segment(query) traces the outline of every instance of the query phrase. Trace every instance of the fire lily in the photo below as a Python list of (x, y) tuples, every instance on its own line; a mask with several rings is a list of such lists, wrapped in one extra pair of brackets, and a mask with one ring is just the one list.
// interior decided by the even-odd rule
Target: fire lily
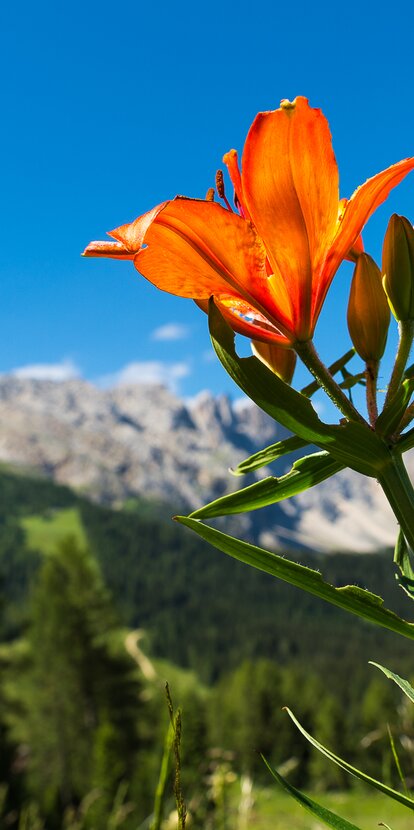
[(220, 182), (218, 190), (227, 207), (213, 201), (181, 198), (162, 203), (130, 224), (123, 225), (110, 233), (115, 242), (92, 242), (85, 250), (85, 256), (104, 256), (132, 260), (140, 273), (159, 288), (173, 294), (194, 299), (204, 310), (211, 295), (235, 331), (259, 341), (291, 347), (311, 339), (327, 292), (338, 267), (345, 258), (356, 256), (362, 249), (360, 235), (365, 223), (390, 192), (414, 166), (414, 158), (403, 160), (366, 181), (348, 200), (339, 200), (338, 170), (332, 147), (328, 123), (320, 110), (311, 108), (304, 97), (297, 97), (293, 103), (284, 100), (278, 110), (258, 114), (247, 135), (240, 172), (236, 151), (232, 150), (224, 158), (234, 189), (237, 213), (231, 208)]

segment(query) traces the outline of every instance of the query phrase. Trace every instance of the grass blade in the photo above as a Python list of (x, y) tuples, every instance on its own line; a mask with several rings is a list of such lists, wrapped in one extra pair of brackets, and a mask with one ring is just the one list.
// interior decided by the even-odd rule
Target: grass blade
[(414, 811), (414, 801), (406, 795), (402, 794), (380, 781), (378, 781), (350, 764), (325, 747), (306, 731), (290, 710), (286, 708), (287, 713), (302, 734), (311, 745), (324, 755), (332, 762), (336, 764), (350, 774), (375, 788), (394, 800), (399, 802), (408, 808)]
[(266, 760), (262, 755), (263, 760), (272, 776), (282, 788), (306, 810), (319, 820), (334, 830), (362, 830), (357, 826), (320, 805), (308, 796), (304, 794), (286, 781)]

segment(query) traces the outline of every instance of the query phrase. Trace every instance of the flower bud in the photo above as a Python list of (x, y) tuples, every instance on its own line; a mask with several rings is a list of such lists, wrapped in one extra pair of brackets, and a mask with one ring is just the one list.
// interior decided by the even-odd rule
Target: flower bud
[(294, 351), (268, 342), (264, 342), (252, 339), (251, 344), (252, 351), (255, 356), (280, 378), (285, 382), (290, 384), (292, 380), (296, 363), (296, 355)]
[(404, 217), (394, 214), (390, 219), (384, 241), (382, 266), (383, 274), (383, 285), (392, 311), (397, 321), (414, 319), (414, 229), (410, 222)]
[(347, 314), (348, 326), (353, 345), (362, 359), (367, 362), (379, 362), (384, 352), (390, 319), (390, 313), (385, 293), (381, 281), (381, 274), (380, 270), (372, 258), (364, 253), (359, 255), (352, 280)]

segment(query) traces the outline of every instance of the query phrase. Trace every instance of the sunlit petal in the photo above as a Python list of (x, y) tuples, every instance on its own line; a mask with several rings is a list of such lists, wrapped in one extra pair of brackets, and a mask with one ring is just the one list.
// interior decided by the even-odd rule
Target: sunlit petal
[[(214, 296), (215, 303), (223, 316), (236, 333), (240, 334), (264, 343), (274, 343), (281, 347), (287, 348), (291, 348), (291, 340), (286, 337), (270, 324), (266, 318), (248, 305), (242, 298), (226, 295)], [(209, 310), (209, 300), (196, 300), (196, 304), (204, 311), (208, 314)]]
[(337, 223), (338, 209), (338, 175), (328, 124), (320, 111), (310, 108), (305, 98), (300, 97), (292, 104), (284, 103), (278, 111), (258, 114), (247, 137), (243, 155), (242, 168), (243, 193), (253, 221), (266, 247), (274, 272), (282, 274), (294, 305), (301, 317), (309, 317), (312, 273), (323, 257), (327, 245), (332, 238)]
[(82, 256), (89, 257), (101, 257), (132, 260), (134, 258), (134, 254), (128, 251), (121, 242), (99, 241), (92, 241), (85, 249)]
[(123, 225), (109, 232), (109, 235), (124, 245), (127, 250), (133, 253), (137, 253), (143, 245), (145, 236), (150, 226), (159, 214), (170, 202), (165, 201), (139, 217), (131, 223)]
[(266, 254), (262, 244), (248, 222), (215, 203), (196, 200), (179, 199), (169, 203), (149, 229), (145, 237), (146, 246), (135, 258), (135, 265), (142, 274), (161, 289), (177, 295), (199, 299), (232, 291), (242, 296), (254, 306), (269, 302), (270, 295), (265, 268)]
[(341, 263), (355, 247), (360, 248), (360, 234), (365, 224), (378, 206), (384, 202), (392, 189), (401, 182), (408, 173), (414, 169), (414, 158), (408, 158), (393, 165), (369, 179), (354, 192), (352, 196), (346, 204), (338, 229), (327, 252), (326, 260), (315, 286), (313, 305), (313, 316), (317, 317), (334, 274)]

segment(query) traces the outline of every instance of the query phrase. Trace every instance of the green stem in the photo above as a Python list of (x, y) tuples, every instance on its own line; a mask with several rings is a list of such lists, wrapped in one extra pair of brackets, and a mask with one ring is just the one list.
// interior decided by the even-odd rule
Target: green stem
[(377, 384), (379, 361), (373, 361), (367, 361), (366, 366), (365, 379), (366, 377), (366, 394), (367, 408), (370, 424), (374, 428), (378, 417), (377, 396)]
[(411, 549), (414, 551), (414, 488), (411, 482), (400, 453), (392, 452), (392, 462), (384, 468), (378, 480), (396, 517), (407, 542)]
[(414, 335), (414, 320), (410, 320), (399, 321), (398, 325), (400, 338), (395, 361), (384, 405), (384, 409), (393, 398), (398, 390), (404, 377), (404, 371), (409, 357)]
[(366, 421), (356, 409), (341, 389), (319, 357), (312, 341), (297, 342), (294, 345), (294, 349), (309, 370), (336, 406), (349, 421), (357, 421), (366, 425)]

